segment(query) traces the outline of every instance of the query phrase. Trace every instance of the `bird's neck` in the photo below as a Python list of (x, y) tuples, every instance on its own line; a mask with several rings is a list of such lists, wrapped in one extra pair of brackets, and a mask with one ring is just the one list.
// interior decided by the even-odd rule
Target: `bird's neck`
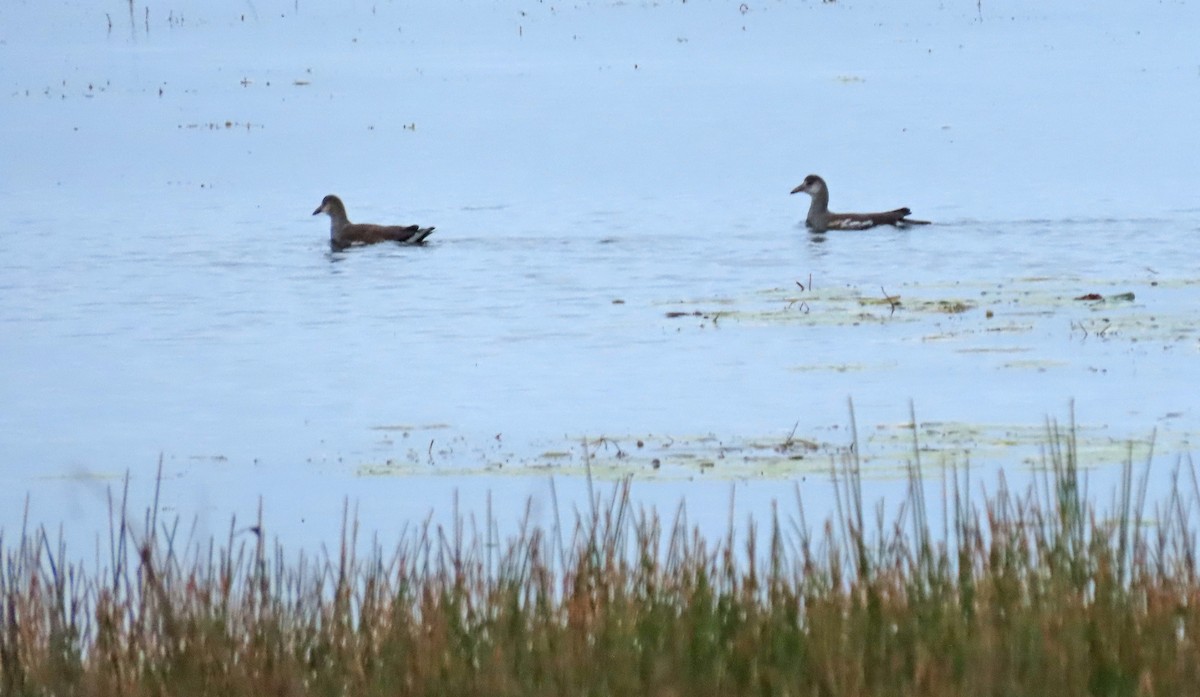
[(812, 193), (810, 207), (807, 217), (807, 221), (810, 225), (818, 223), (824, 223), (829, 214), (828, 205), (829, 194), (827, 190), (822, 189)]
[(331, 222), (331, 238), (337, 238), (343, 230), (351, 224), (345, 212), (343, 211), (329, 211)]

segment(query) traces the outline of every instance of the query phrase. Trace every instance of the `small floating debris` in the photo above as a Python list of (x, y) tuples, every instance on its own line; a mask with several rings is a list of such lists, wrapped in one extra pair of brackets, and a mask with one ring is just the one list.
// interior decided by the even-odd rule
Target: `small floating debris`
[(949, 314), (960, 314), (974, 308), (974, 304), (959, 300), (939, 300), (934, 305), (935, 309), (941, 312)]
[(1100, 302), (1132, 302), (1135, 298), (1134, 292), (1125, 292), (1106, 296), (1096, 293), (1090, 293), (1074, 298), (1077, 301)]
[(249, 122), (242, 122), (227, 120), (223, 122), (194, 123), (177, 125), (179, 129), (202, 130), (231, 130), (235, 128), (243, 128), (247, 130), (260, 129), (265, 127), (261, 124), (253, 124)]
[(222, 454), (194, 454), (186, 456), (188, 460), (197, 461), (217, 463), (225, 463), (229, 461), (228, 457)]

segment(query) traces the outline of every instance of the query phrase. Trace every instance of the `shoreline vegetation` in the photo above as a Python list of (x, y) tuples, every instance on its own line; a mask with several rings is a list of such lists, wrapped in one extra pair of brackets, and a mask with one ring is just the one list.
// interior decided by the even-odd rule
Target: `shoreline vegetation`
[(404, 530), (396, 548), (358, 553), (359, 527), (347, 511), (340, 548), (314, 557), (289, 555), (267, 542), (261, 518), (249, 533), (185, 549), (176, 548), (178, 525), (159, 521), (156, 507), (146, 512), (142, 535), (117, 503), (107, 559), (86, 570), (42, 529), (0, 539), (0, 695), (26, 695), (522, 695), (651, 695), (701, 697), (712, 695), (1179, 695), (1200, 686), (1200, 585), (1196, 565), (1197, 478), (1190, 459), (1179, 460), (1166, 499), (1146, 502), (1149, 465), (1138, 474), (1129, 459), (1110, 505), (1098, 507), (1081, 479), (1073, 429), (1049, 425), (1043, 466), (1023, 493), (1008, 490), (1002, 474), (993, 493), (973, 498), (969, 470), (950, 470), (939, 517), (928, 514), (917, 445), (908, 466), (908, 494), (892, 514), (862, 499), (856, 448), (831, 465), (837, 512), (810, 528), (797, 490), (795, 508), (729, 530), (725, 539), (708, 540), (689, 524), (682, 505), (671, 521), (632, 507), (628, 479), (565, 527), (559, 520), (548, 530), (526, 523), (504, 541), (490, 518), (482, 532), (459, 516), (450, 529), (427, 524)]

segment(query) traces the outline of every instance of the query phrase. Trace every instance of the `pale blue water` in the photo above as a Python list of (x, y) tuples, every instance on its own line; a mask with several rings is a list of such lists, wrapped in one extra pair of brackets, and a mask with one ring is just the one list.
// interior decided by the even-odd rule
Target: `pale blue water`
[[(0, 204), (7, 213), (0, 249), (0, 528), (19, 526), (26, 494), (36, 523), (75, 520), (85, 530), (102, 528), (103, 487), (128, 470), (143, 497), (162, 454), (172, 509), (221, 524), (262, 497), (282, 528), (300, 534), (317, 518), (320, 540), (349, 496), (386, 524), (446, 504), (451, 489), (498, 490), (515, 512), (528, 494), (545, 498), (549, 452), (568, 451), (578, 473), (582, 437), (695, 441), (782, 441), (790, 431), (831, 447), (847, 445), (847, 398), (853, 398), (863, 436), (890, 468), (904, 456), (881, 436), (908, 420), (910, 399), (922, 420), (1038, 431), (1046, 414), (1064, 419), (1071, 400), (1102, 465), (1124, 450), (1102, 446), (1157, 432), (1164, 459), (1186, 453), (1200, 429), (1196, 400), (1200, 271), (1190, 246), (1199, 229), (1200, 79), (1192, 44), (1176, 28), (1197, 19), (1195, 7), (1061, 9), (1033, 3), (1004, 17), (918, 5), (774, 3), (739, 13), (736, 4), (526, 6), (520, 3), (354, 6), (336, 13), (296, 3), (179, 7), (136, 4), (133, 20), (80, 4), (11, 3), (0, 10)], [(793, 471), (764, 473), (728, 458), (704, 473), (678, 460), (667, 484), (642, 484), (651, 502), (725, 497), (730, 478), (742, 479), (753, 511), (828, 461), (817, 455)], [(835, 209), (912, 207), (931, 227), (814, 237), (800, 227), (808, 199), (786, 193), (812, 170), (829, 179)], [(326, 193), (340, 193), (356, 221), (437, 225), (429, 246), (328, 252), (328, 219), (308, 215)], [(445, 474), (496, 468), (547, 467), (522, 479)], [(976, 306), (960, 314), (918, 310), (917, 300), (968, 300)], [(1094, 307), (1071, 297), (1135, 292), (1136, 301)], [(905, 302), (895, 315), (865, 301), (888, 292)], [(399, 476), (361, 477), (361, 472), (400, 462)], [(622, 472), (663, 476), (635, 458)], [(666, 315), (700, 310), (719, 319)]]

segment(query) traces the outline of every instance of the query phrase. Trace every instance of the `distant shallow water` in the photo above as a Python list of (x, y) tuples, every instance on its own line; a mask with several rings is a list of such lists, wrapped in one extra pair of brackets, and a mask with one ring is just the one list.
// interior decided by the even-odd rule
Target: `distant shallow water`
[[(4, 530), (19, 526), (27, 493), (37, 521), (77, 520), (84, 529), (103, 529), (103, 490), (129, 471), (144, 494), (161, 454), (175, 511), (221, 518), (272, 500), (295, 532), (351, 496), (368, 508), (404, 498), (402, 518), (444, 505), (451, 491), (494, 487), (508, 499), (545, 495), (545, 476), (636, 477), (659, 503), (746, 488), (752, 509), (802, 481), (811, 486), (850, 445), (848, 399), (854, 402), (864, 463), (885, 483), (911, 454), (910, 402), (928, 462), (1036, 467), (1047, 417), (1065, 420), (1073, 400), (1087, 466), (1151, 457), (1169, 464), (1196, 442), (1200, 277), (1185, 244), (1197, 234), (1194, 125), (1200, 118), (1191, 45), (1172, 30), (1196, 9), (1162, 6), (1129, 18), (1119, 3), (1081, 18), (1031, 7), (1004, 21), (928, 8), (779, 2), (741, 14), (723, 6), (585, 6), (555, 10), (492, 3), (469, 11), (385, 6), (333, 14), (291, 3), (250, 17), (242, 6), (136, 7), (132, 23), (114, 21), (86, 6), (15, 4), (0, 9), (4, 161), (20, 163), (0, 191), (9, 224), (0, 239), (0, 466)], [(808, 199), (786, 194), (810, 170), (827, 176), (837, 208), (907, 206), (937, 226), (812, 236), (800, 224)], [(328, 251), (326, 218), (308, 215), (327, 192), (344, 196), (353, 220), (438, 226), (428, 246)]]

